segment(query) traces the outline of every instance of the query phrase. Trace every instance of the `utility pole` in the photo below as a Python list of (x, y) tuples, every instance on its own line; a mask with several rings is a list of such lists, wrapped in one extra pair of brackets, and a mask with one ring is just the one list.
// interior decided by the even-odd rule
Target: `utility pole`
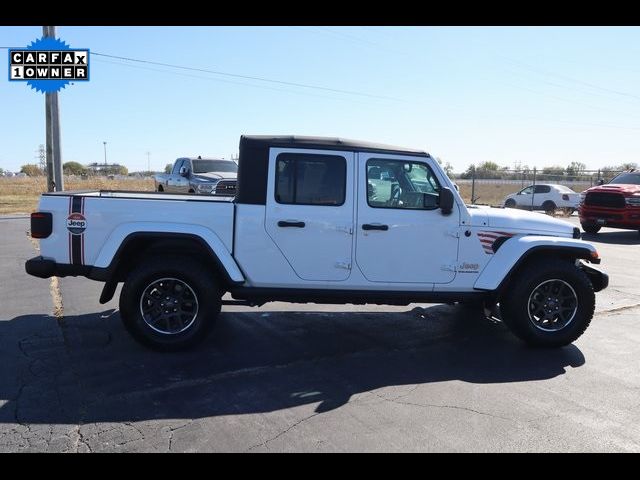
[(104, 166), (107, 167), (107, 159), (106, 146), (107, 142), (105, 141), (103, 141), (104, 151)]
[(147, 158), (148, 167), (147, 172), (150, 172), (150, 152), (148, 151), (146, 152)]
[[(60, 138), (58, 92), (45, 92), (45, 99), (46, 121), (46, 152), (47, 174), (47, 188), (49, 192), (54, 191), (60, 191), (64, 190), (64, 184), (62, 172), (62, 164)], [(55, 38), (55, 26), (43, 26), (43, 37)]]

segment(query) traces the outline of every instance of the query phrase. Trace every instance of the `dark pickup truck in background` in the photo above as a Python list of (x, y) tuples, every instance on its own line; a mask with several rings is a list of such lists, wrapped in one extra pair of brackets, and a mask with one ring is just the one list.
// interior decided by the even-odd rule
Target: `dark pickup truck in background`
[(233, 160), (217, 159), (204, 159), (199, 156), (197, 158), (183, 157), (176, 160), (170, 174), (159, 174), (155, 176), (155, 190), (159, 192), (180, 193), (190, 193), (210, 195), (224, 195), (235, 196), (237, 179), (237, 165)]

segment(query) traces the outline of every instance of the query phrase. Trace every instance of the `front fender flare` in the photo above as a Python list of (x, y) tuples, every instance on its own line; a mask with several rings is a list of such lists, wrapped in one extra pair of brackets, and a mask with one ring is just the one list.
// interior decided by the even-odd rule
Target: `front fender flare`
[(528, 235), (519, 237), (513, 237), (503, 243), (485, 267), (474, 284), (474, 289), (490, 291), (498, 290), (505, 284), (509, 277), (522, 263), (533, 255), (568, 256), (575, 259), (586, 259), (595, 263), (599, 263), (599, 257), (594, 246), (581, 240), (560, 237)]

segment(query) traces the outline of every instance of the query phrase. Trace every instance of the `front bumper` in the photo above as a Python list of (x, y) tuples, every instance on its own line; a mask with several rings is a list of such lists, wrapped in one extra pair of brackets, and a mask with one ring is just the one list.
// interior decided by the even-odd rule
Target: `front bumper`
[(640, 208), (636, 207), (618, 208), (600, 208), (591, 206), (587, 207), (583, 205), (579, 210), (579, 214), (580, 222), (584, 224), (589, 224), (614, 227), (614, 228), (633, 229), (640, 229)]
[(579, 261), (579, 266), (584, 272), (587, 276), (592, 284), (594, 292), (598, 292), (608, 287), (609, 281), (609, 276), (597, 268), (582, 261)]

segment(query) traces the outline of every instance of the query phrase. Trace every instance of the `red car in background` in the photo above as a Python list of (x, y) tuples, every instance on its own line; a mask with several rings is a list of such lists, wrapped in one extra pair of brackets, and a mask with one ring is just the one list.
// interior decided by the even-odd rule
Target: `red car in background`
[(607, 184), (592, 187), (582, 193), (579, 211), (581, 226), (585, 232), (595, 234), (604, 226), (625, 229), (640, 230), (640, 171), (632, 170), (632, 171), (620, 173)]

